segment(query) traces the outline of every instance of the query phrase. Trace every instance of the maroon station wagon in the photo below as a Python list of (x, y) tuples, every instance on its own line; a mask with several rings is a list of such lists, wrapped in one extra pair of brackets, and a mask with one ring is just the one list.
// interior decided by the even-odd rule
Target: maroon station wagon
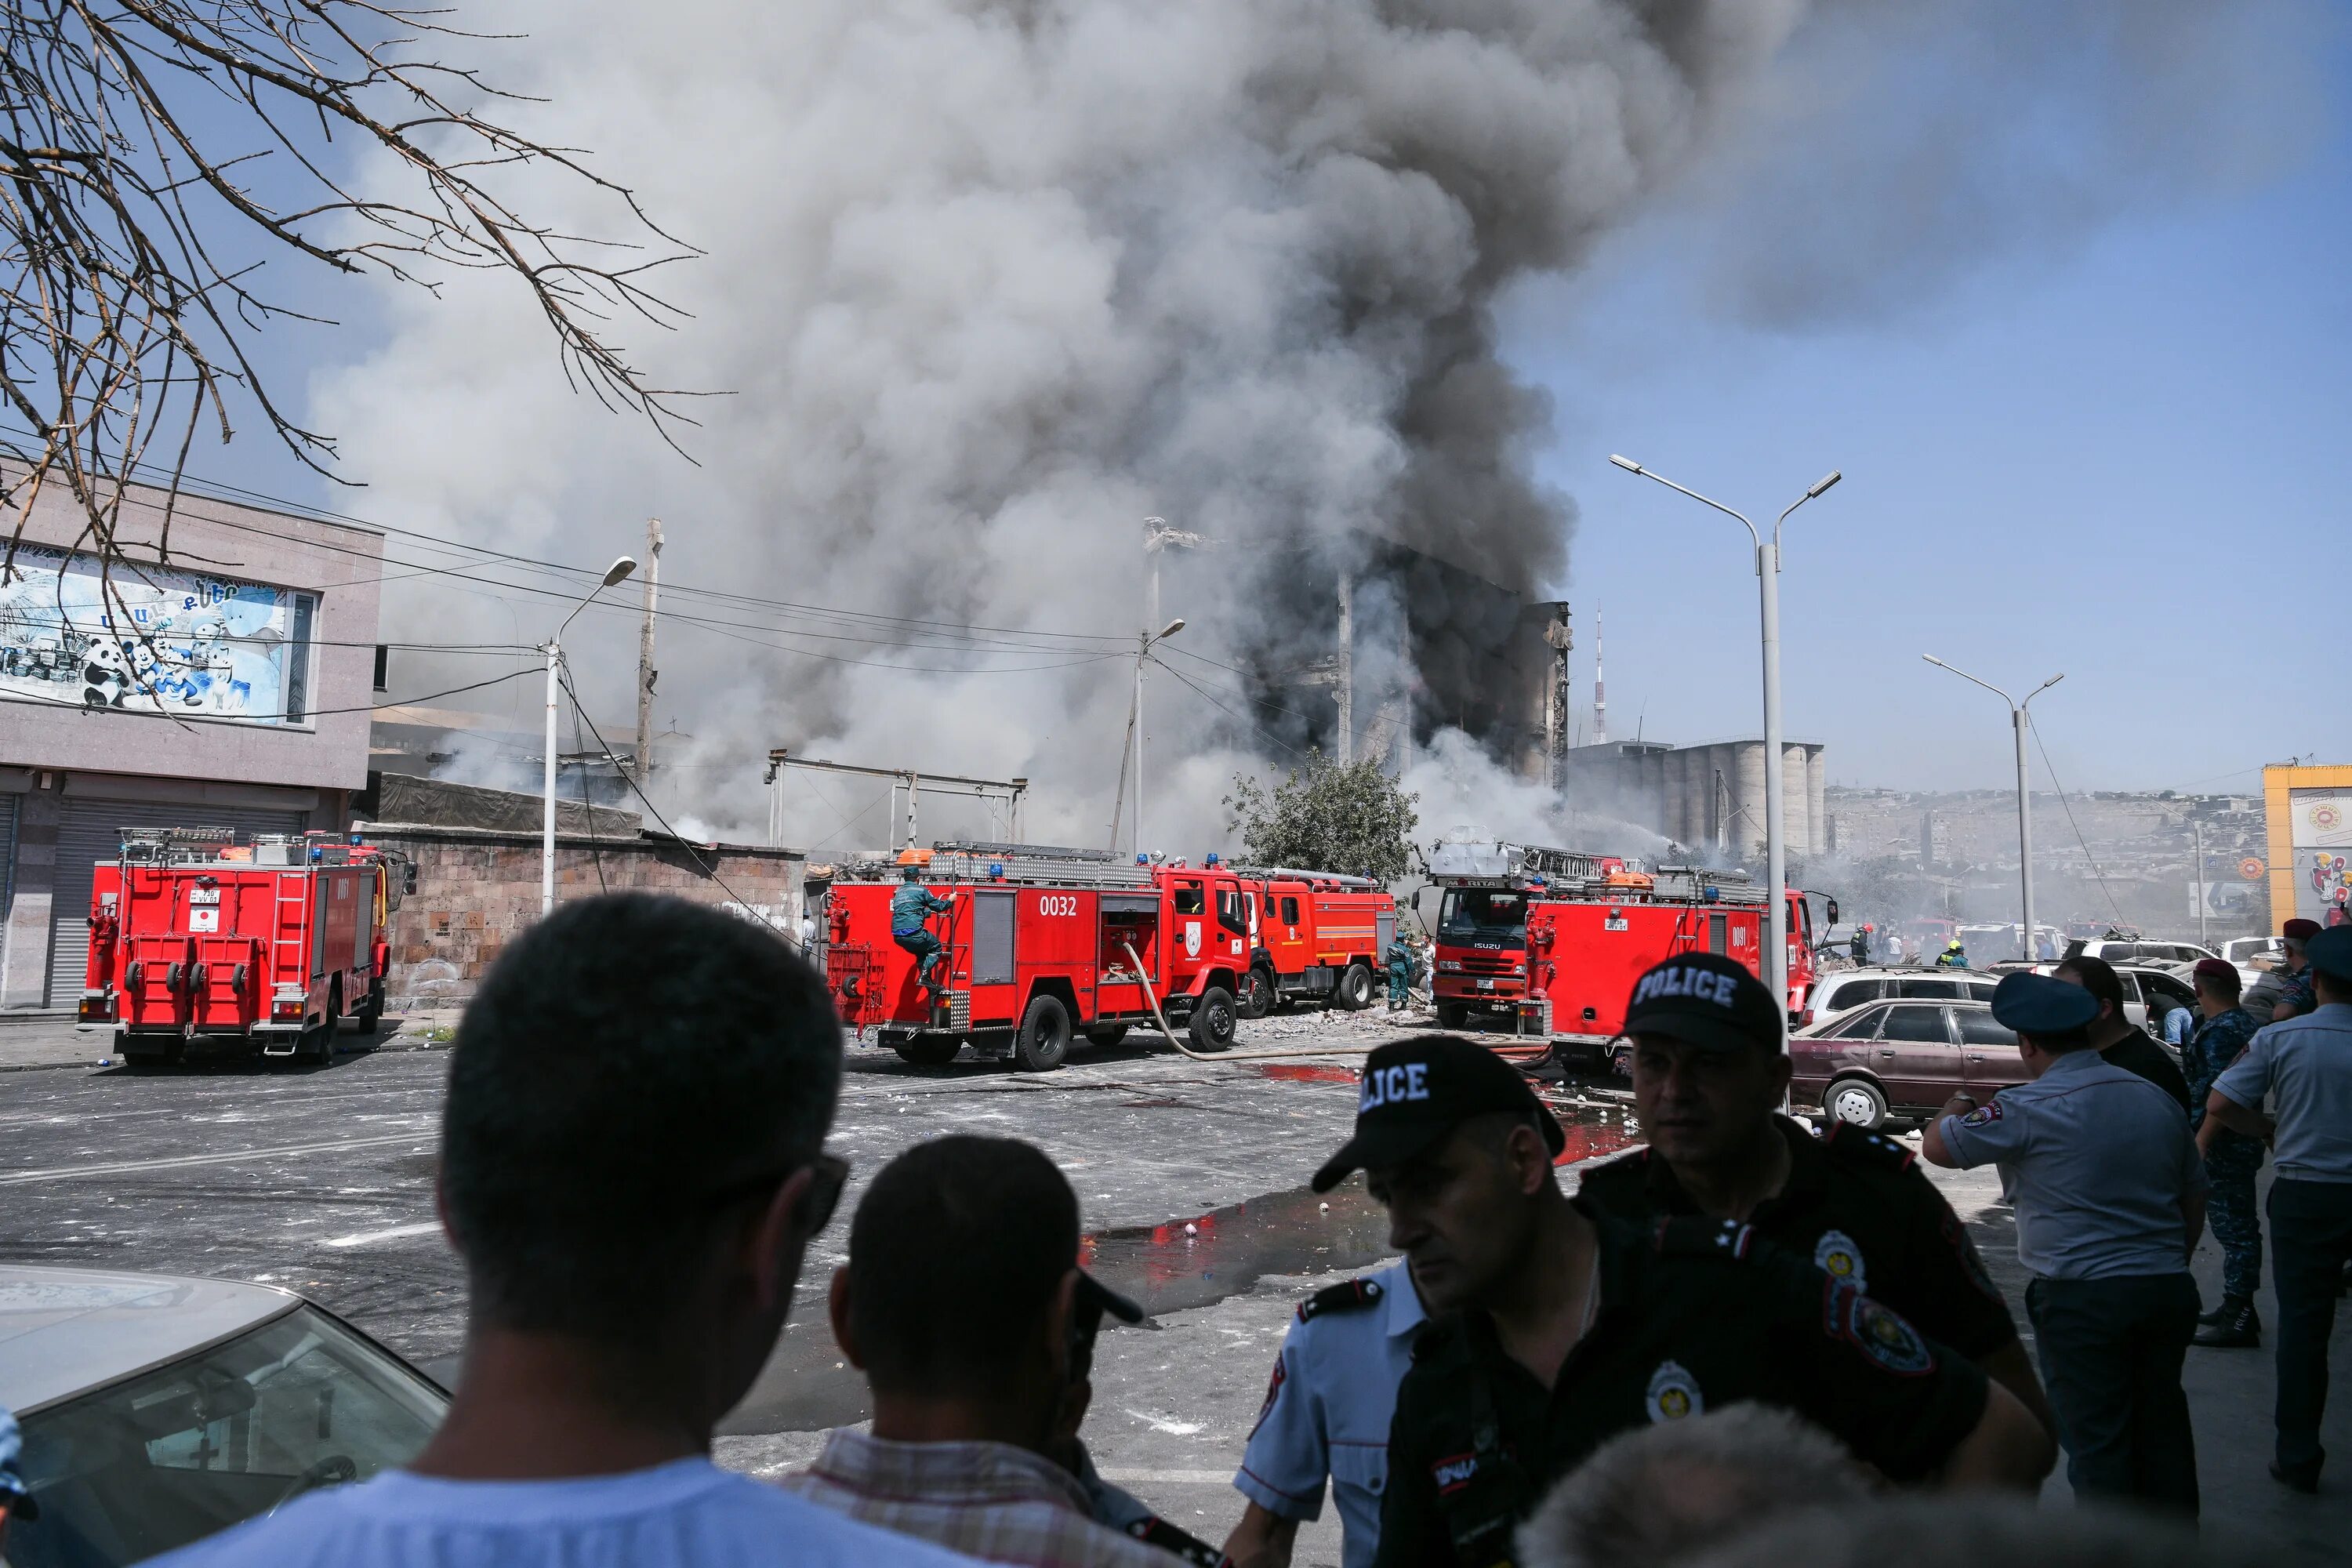
[(1791, 1101), (1819, 1107), (1829, 1117), (1874, 1130), (1893, 1121), (1914, 1121), (1932, 1115), (1955, 1093), (1964, 1090), (1982, 1102), (2002, 1089), (2027, 1080), (2013, 1033), (1997, 1022), (1984, 1003), (1894, 1001), (1872, 1004), (1794, 1034), (1790, 1042), (1792, 1059)]

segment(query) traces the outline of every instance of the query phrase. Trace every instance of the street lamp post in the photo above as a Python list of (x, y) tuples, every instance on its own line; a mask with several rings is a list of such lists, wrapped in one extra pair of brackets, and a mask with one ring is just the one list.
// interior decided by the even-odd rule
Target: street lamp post
[(2011, 706), (2014, 736), (2021, 862), (2021, 956), (2030, 963), (2034, 960), (2036, 933), (2031, 867), (2032, 856), (2027, 741), (2030, 718), (2027, 710), (2033, 698), (2063, 679), (2063, 672), (2043, 682), (2021, 701), (2011, 698), (2006, 691), (1952, 666), (1935, 656), (1922, 654), (1926, 661), (1999, 695)]
[(1143, 749), (1144, 721), (1142, 701), (1144, 667), (1153, 647), (1181, 631), (1187, 624), (1182, 617), (1171, 619), (1160, 632), (1139, 634), (1134, 690), (1134, 763), (1135, 782), (1134, 847), (1137, 853), (1142, 853), (1143, 809)]
[(1780, 514), (1769, 542), (1746, 515), (1675, 482), (1622, 456), (1612, 454), (1611, 463), (1638, 476), (1645, 477), (1743, 522), (1755, 544), (1759, 579), (1766, 769), (1766, 831), (1769, 910), (1763, 977), (1787, 1010), (1787, 916), (1785, 848), (1785, 762), (1781, 737), (1778, 580), (1782, 528), (1790, 513), (1841, 481), (1842, 472), (1834, 471), (1819, 480)]
[(614, 560), (598, 584), (578, 602), (542, 649), (547, 658), (544, 732), (542, 867), (542, 918), (552, 912), (555, 900), (555, 858), (558, 697), (562, 659), (561, 638), (571, 623), (603, 590), (625, 580), (636, 569), (635, 558), (625, 555)]

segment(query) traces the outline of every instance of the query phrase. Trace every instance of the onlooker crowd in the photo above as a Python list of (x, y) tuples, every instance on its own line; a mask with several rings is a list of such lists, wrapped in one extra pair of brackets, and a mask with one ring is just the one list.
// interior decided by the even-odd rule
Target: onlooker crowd
[[(1313, 1177), (1321, 1191), (1361, 1171), (1401, 1261), (1302, 1303), (1235, 1481), (1248, 1503), (1229, 1540), (1204, 1543), (1100, 1477), (1082, 1440), (1098, 1327), (1144, 1314), (1081, 1268), (1078, 1200), (1045, 1152), (1012, 1139), (949, 1135), (905, 1150), (866, 1184), (824, 1297), (832, 1338), (870, 1391), (871, 1425), (833, 1431), (809, 1468), (771, 1486), (716, 1468), (712, 1435), (774, 1351), (812, 1241), (826, 1226), (850, 1172), (824, 1148), (840, 1085), (840, 1037), (821, 977), (770, 932), (703, 906), (631, 893), (567, 904), (506, 950), (465, 1016), (452, 1057), (438, 1177), (442, 1217), (470, 1288), (463, 1370), (445, 1421), (408, 1468), (308, 1497), (163, 1560), (174, 1564), (374, 1565), (793, 1563), (1283, 1564), (1330, 1487), (1350, 1565), (1857, 1567), (1885, 1555), (2161, 1565), (2212, 1561), (2179, 1521), (2198, 1509), (2197, 1464), (2179, 1375), (2200, 1306), (2186, 1266), (2210, 1210), (2227, 1256), (2217, 1343), (2247, 1334), (2263, 1257), (2252, 1174), (2270, 1143), (2279, 1373), (2277, 1477), (2300, 1490), (2316, 1486), (2327, 1337), (2352, 1239), (2352, 929), (2289, 932), (2310, 1006), (2270, 1024), (2242, 1005), (2228, 965), (2201, 969), (2181, 1067), (2124, 1018), (2115, 971), (2095, 958), (2002, 979), (1992, 1000), (2032, 1078), (1982, 1103), (1959, 1095), (1922, 1137), (1930, 1163), (1998, 1166), (2016, 1212), (2034, 1358), (1969, 1235), (1904, 1144), (1844, 1126), (1817, 1136), (1780, 1111), (1789, 1078), (1780, 1001), (1736, 962), (1683, 954), (1642, 975), (1626, 1013), (1643, 1149), (1561, 1185), (1562, 1129), (1516, 1068), (1463, 1037), (1415, 1036), (1367, 1058), (1352, 1134)], [(2055, 1518), (2029, 1509), (2062, 1444), (2076, 1496), (2133, 1499), (2140, 1513)], [(0, 1530), (19, 1498), (0, 1421)]]

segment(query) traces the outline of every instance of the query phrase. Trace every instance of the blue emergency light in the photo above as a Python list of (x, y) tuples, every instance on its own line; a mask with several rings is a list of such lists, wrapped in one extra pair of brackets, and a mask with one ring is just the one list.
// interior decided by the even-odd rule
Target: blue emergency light
[(1221, 863), (1219, 854), (1215, 852), (1211, 852), (1206, 855), (1204, 862), (1204, 868), (1215, 868)]
[(1002, 880), (1005, 875), (1004, 867), (1000, 863), (992, 863), (989, 868), (989, 873), (992, 880)]

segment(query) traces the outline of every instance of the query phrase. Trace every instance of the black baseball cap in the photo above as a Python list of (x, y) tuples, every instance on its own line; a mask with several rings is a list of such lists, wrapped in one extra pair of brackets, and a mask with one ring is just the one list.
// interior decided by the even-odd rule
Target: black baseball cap
[(2352, 984), (2352, 925), (2326, 928), (2306, 940), (2305, 955), (2310, 968), (2340, 984)]
[(1076, 1304), (1082, 1309), (1089, 1306), (1129, 1324), (1140, 1322), (1145, 1315), (1143, 1309), (1129, 1298), (1106, 1286), (1086, 1270), (1079, 1269), (1076, 1291)]
[(2063, 1035), (2085, 1028), (2099, 1016), (2102, 1004), (2087, 988), (2052, 977), (2023, 971), (2007, 973), (1994, 989), (1990, 1009), (1997, 1023), (2026, 1036)]
[(1526, 1113), (1540, 1130), (1554, 1156), (1565, 1149), (1565, 1133), (1518, 1070), (1482, 1046), (1450, 1035), (1423, 1035), (1384, 1045), (1369, 1055), (1363, 1073), (1354, 1134), (1313, 1176), (1313, 1191), (1327, 1192), (1355, 1170), (1392, 1166), (1423, 1152), (1467, 1118), (1496, 1112)]
[(1783, 1012), (1769, 988), (1740, 964), (1719, 955), (1692, 952), (1666, 960), (1641, 974), (1632, 990), (1622, 1028), (1628, 1036), (1659, 1036), (1682, 1040), (1704, 1049), (1727, 1051), (1758, 1049), (1778, 1054), (1782, 1044)]

